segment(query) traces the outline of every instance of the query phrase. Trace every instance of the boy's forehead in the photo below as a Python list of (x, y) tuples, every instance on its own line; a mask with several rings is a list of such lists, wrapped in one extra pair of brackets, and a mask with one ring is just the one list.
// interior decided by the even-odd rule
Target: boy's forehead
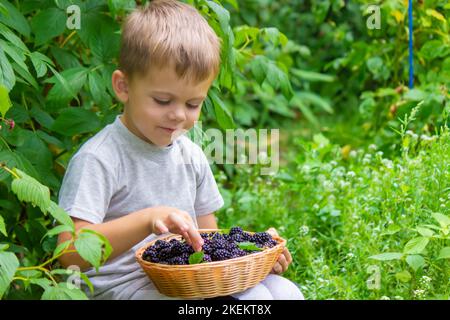
[(207, 79), (200, 81), (192, 81), (187, 78), (182, 78), (177, 75), (174, 68), (168, 66), (164, 66), (159, 68), (152, 68), (146, 72), (144, 76), (140, 77), (138, 81), (144, 82), (144, 84), (150, 88), (152, 92), (170, 96), (177, 97), (185, 92), (192, 96), (191, 99), (204, 99), (208, 90), (214, 79), (214, 75), (212, 73)]

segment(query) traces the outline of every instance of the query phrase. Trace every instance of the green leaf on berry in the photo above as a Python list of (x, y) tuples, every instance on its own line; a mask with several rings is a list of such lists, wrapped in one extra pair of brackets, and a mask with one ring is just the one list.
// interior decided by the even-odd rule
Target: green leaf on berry
[(196, 252), (190, 255), (189, 258), (189, 264), (197, 264), (202, 262), (203, 261), (204, 253), (203, 251), (199, 251), (201, 252)]
[(240, 242), (239, 244), (238, 242), (238, 247), (241, 249), (248, 251), (262, 251), (263, 249), (256, 246), (257, 245), (251, 242)]

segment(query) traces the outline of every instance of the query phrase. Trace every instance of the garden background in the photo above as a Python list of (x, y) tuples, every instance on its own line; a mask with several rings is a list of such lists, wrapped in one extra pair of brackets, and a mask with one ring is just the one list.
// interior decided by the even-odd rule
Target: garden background
[[(409, 89), (408, 38), (408, 1), (280, 0), (213, 1), (193, 0), (187, 2), (199, 9), (223, 41), (221, 71), (202, 108), (203, 128), (231, 128), (280, 129), (280, 170), (274, 175), (260, 175), (260, 165), (212, 165), (213, 170), (226, 204), (217, 214), (221, 228), (239, 225), (246, 230), (262, 231), (273, 225), (286, 240), (294, 260), (284, 276), (299, 283), (306, 299), (450, 299), (450, 138), (448, 127), (450, 108), (450, 3), (446, 0), (413, 0), (413, 48), (414, 86)], [(121, 23), (128, 12), (145, 1), (94, 0), (90, 1), (44, 0), (14, 1), (0, 0), (0, 296), (4, 299), (84, 299), (84, 293), (69, 286), (71, 277), (84, 275), (60, 267), (56, 259), (70, 247), (70, 241), (56, 246), (57, 233), (75, 230), (72, 221), (57, 204), (57, 196), (69, 159), (85, 141), (112, 121), (122, 110), (112, 91), (110, 77), (117, 64)], [(105, 237), (85, 230), (74, 241), (82, 257), (98, 268), (112, 251)], [(76, 7), (80, 14), (80, 28), (76, 28)]]

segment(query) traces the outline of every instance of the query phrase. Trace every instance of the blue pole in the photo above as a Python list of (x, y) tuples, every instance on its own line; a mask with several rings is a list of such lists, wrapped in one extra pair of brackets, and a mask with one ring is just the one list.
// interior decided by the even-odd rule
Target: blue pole
[(414, 77), (413, 56), (413, 23), (412, 4), (412, 0), (409, 0), (408, 14), (409, 24), (409, 89), (413, 88)]

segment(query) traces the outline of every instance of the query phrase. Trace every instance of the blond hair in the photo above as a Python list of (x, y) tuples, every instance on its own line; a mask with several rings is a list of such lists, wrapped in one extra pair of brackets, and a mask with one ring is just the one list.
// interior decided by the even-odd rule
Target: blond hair
[(161, 68), (173, 64), (177, 75), (181, 78), (187, 78), (199, 82), (204, 80), (212, 75), (217, 76), (220, 68), (220, 54), (221, 40), (215, 33), (206, 20), (194, 7), (178, 1), (170, 0), (156, 0), (150, 2), (147, 6), (137, 8), (126, 18), (122, 32), (119, 68), (129, 76), (137, 73), (143, 75), (153, 67)]

